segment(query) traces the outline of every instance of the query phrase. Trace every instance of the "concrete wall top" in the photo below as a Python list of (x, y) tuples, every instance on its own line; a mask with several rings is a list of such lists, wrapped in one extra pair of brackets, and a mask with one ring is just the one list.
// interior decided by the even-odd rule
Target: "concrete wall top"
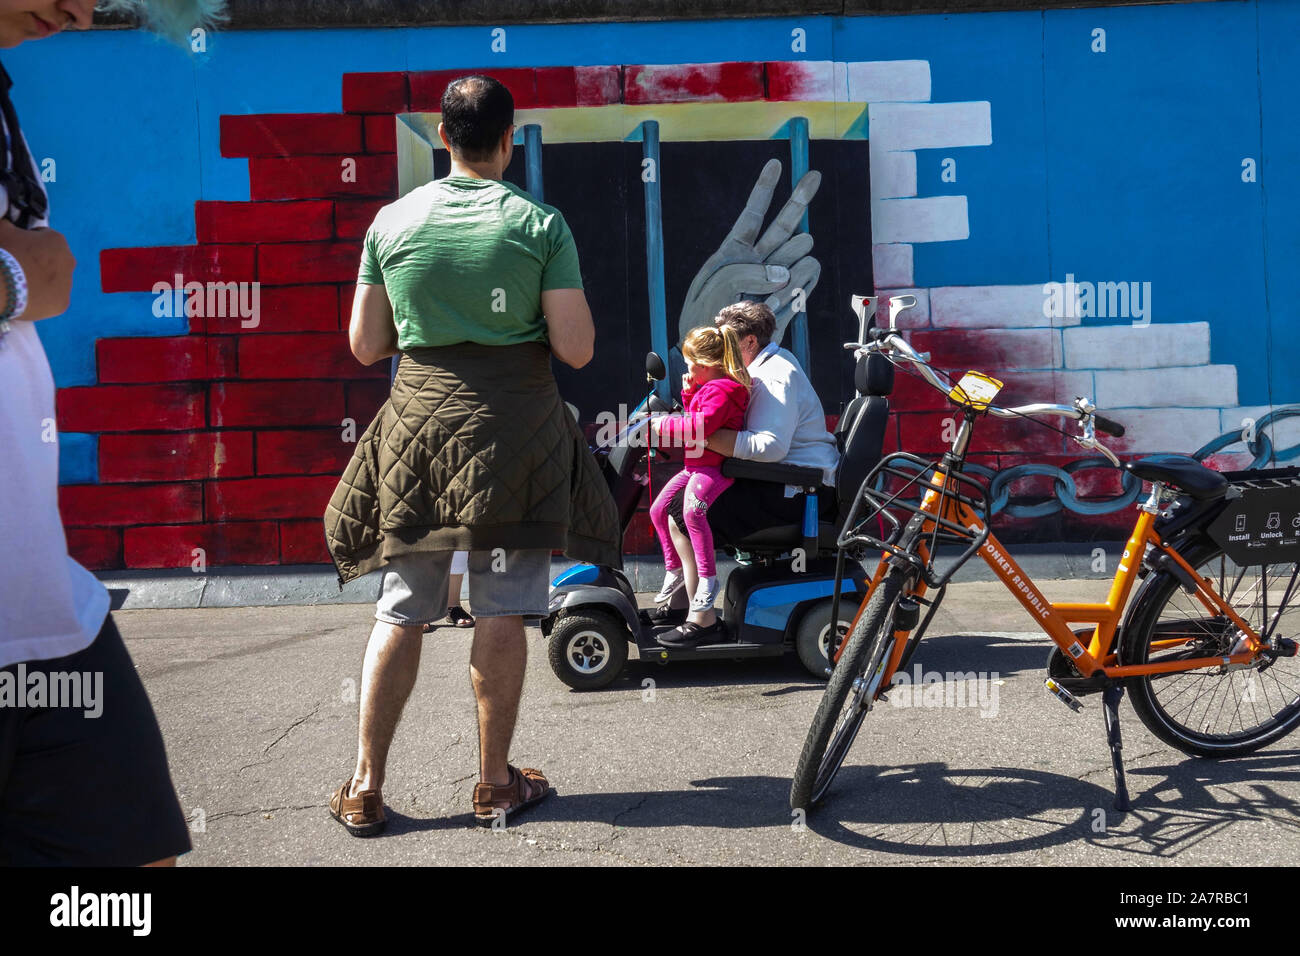
[[(682, 20), (742, 17), (832, 15), (883, 15), (1038, 10), (1151, 4), (1151, 0), (805, 0), (799, 4), (786, 0), (473, 0), (467, 3), (462, 0), (231, 0), (228, 28), (237, 29), (361, 27), (527, 23)], [(105, 26), (121, 25), (127, 21), (99, 14), (97, 19)], [(1225, 0), (1156, 0), (1160, 2), (1229, 2)]]

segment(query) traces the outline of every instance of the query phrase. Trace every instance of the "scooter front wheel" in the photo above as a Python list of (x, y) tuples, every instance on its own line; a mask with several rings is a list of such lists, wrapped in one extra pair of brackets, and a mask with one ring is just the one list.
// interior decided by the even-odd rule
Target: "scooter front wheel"
[(575, 690), (595, 690), (609, 685), (621, 674), (628, 659), (629, 632), (623, 622), (610, 613), (598, 610), (577, 609), (564, 615), (553, 627), (548, 646), (548, 658), (553, 671), (560, 680)]

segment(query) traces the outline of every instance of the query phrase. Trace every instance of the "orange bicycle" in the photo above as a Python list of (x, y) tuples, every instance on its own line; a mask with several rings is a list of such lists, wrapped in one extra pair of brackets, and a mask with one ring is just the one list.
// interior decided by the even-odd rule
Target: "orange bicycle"
[[(1154, 456), (1124, 464), (1096, 438), (1096, 431), (1122, 437), (1124, 427), (1100, 415), (1084, 397), (1070, 405), (1034, 404), (1005, 408), (992, 403), (1002, 383), (974, 371), (952, 385), (897, 332), (897, 315), (916, 304), (911, 295), (891, 299), (888, 329), (872, 328), (876, 299), (854, 296), (863, 335), (845, 348), (881, 353), (946, 394), (963, 419), (949, 450), (935, 462), (901, 452), (885, 457), (863, 483), (838, 538), (841, 563), (882, 551), (868, 590), (835, 653), (827, 686), (800, 754), (791, 789), (791, 808), (810, 809), (825, 797), (868, 712), (888, 694), (895, 673), (904, 673), (957, 568), (978, 553), (1055, 644), (1047, 661), (1047, 689), (1077, 712), (1080, 696), (1099, 693), (1115, 777), (1117, 809), (1128, 808), (1118, 709), (1126, 690), (1141, 721), (1160, 739), (1187, 754), (1208, 758), (1240, 756), (1281, 738), (1300, 724), (1300, 670), (1290, 614), (1300, 575), (1300, 468), (1219, 474), (1184, 456)], [(1125, 547), (1107, 597), (1103, 603), (1051, 603), (988, 528), (988, 488), (963, 468), (975, 425), (985, 415), (1007, 418), (1067, 418), (1081, 424), (1075, 441), (1152, 486)], [(933, 561), (940, 546), (961, 548), (955, 559), (939, 571)], [(838, 621), (838, 589), (831, 620)]]

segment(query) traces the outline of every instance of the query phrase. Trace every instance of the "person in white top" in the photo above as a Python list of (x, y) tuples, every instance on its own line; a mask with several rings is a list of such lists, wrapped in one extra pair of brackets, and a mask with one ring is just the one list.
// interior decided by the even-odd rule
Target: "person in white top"
[[(719, 429), (708, 438), (706, 447), (728, 457), (821, 469), (823, 486), (818, 493), (819, 514), (826, 519), (836, 511), (834, 484), (840, 453), (834, 437), (826, 430), (824, 411), (815, 390), (794, 356), (771, 340), (777, 323), (771, 308), (760, 302), (745, 301), (724, 307), (715, 318), (716, 325), (731, 327), (738, 335), (742, 355), (753, 384), (744, 431)], [(804, 502), (795, 487), (738, 478), (708, 509), (708, 522), (719, 545), (732, 544), (763, 528), (802, 522)], [(682, 510), (685, 500), (680, 493), (669, 506), (670, 531), (675, 543), (686, 540)], [(690, 613), (685, 619), (707, 628), (717, 616), (711, 611)], [(695, 573), (693, 562), (682, 561), (688, 594), (693, 593)], [(675, 623), (673, 612), (662, 609), (650, 613), (654, 622)], [(666, 600), (676, 583), (667, 580), (657, 599)], [(689, 544), (678, 548), (679, 553), (690, 552)]]
[[(63, 312), (68, 306), (75, 261), (62, 234), (48, 227), (47, 198), (11, 102), (9, 76), (0, 66), (0, 446), (4, 451), (0, 464), (0, 865), (168, 865), (189, 848), (188, 828), (169, 775), (163, 741), (149, 700), (111, 617), (109, 594), (97, 578), (69, 556), (58, 506), (58, 440), (53, 377), (35, 323)], [(6, 49), (71, 28), (90, 27), (95, 0), (0, 0), (0, 48)], [(204, 21), (192, 0), (129, 3), (111, 0), (113, 7), (142, 14), (145, 21), (180, 38)]]

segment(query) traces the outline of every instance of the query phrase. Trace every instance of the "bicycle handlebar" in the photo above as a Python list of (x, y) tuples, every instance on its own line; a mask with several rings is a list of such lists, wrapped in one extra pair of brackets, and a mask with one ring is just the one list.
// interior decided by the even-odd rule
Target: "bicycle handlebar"
[[(1087, 398), (1079, 398), (1073, 406), (1050, 403), (1035, 403), (1007, 408), (989, 405), (986, 411), (991, 415), (1005, 419), (1032, 416), (1050, 416), (1070, 418), (1082, 423), (1084, 435), (1073, 437), (1081, 446), (1098, 451), (1116, 466), (1120, 467), (1119, 459), (1113, 452), (1095, 438), (1094, 429), (1120, 438), (1125, 434), (1124, 426), (1097, 413)], [(929, 356), (920, 354), (894, 330), (874, 328), (869, 331), (870, 343), (846, 343), (844, 347), (858, 350), (875, 351), (879, 350), (897, 354), (912, 364), (929, 384), (946, 395), (951, 392), (951, 385), (942, 381), (929, 364)]]

